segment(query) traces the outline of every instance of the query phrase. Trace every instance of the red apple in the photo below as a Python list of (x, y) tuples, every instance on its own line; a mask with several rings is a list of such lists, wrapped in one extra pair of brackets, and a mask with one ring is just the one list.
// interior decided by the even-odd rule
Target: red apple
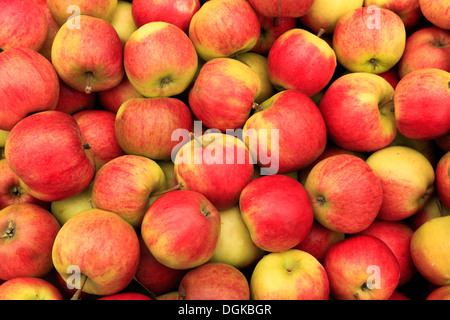
[[(294, 28), (281, 35), (273, 44), (268, 55), (268, 67), (270, 79), (275, 88), (282, 89), (293, 89), (301, 91), (309, 96), (313, 96), (322, 90), (329, 83), (333, 76), (337, 65), (335, 53), (328, 43), (324, 40), (304, 29)], [(300, 46), (303, 50), (297, 50)]]
[(146, 213), (141, 225), (141, 233), (143, 240), (150, 251), (157, 261), (166, 266), (173, 269), (188, 269), (197, 267), (205, 263), (212, 257), (217, 241), (220, 230), (220, 215), (218, 211), (207, 198), (198, 192), (187, 190), (175, 190), (161, 195), (150, 207)]
[(275, 94), (259, 106), (246, 122), (243, 128), (244, 141), (249, 149), (253, 157), (260, 167), (263, 174), (280, 173), (280, 174), (292, 172), (305, 168), (309, 165), (324, 151), (327, 141), (327, 135), (325, 122), (321, 113), (312, 100), (305, 94), (296, 90), (285, 90)]
[(147, 295), (141, 293), (135, 292), (122, 292), (102, 297), (97, 299), (98, 300), (125, 300), (129, 301), (136, 300), (153, 300), (152, 298)]
[(156, 295), (160, 295), (168, 292), (172, 290), (177, 289), (180, 282), (187, 270), (181, 269), (173, 269), (166, 266), (157, 261), (145, 244), (141, 236), (139, 236), (140, 248), (140, 256), (138, 268), (135, 275), (136, 280), (149, 291)]
[(138, 98), (130, 99), (123, 103), (117, 112), (115, 119), (115, 134), (118, 143), (125, 153), (144, 156), (156, 160), (170, 160), (172, 155), (173, 150), (179, 143), (172, 138), (172, 133), (176, 130), (184, 130), (188, 132), (192, 131), (193, 125), (191, 113), (189, 108), (185, 103), (178, 99), (173, 97), (158, 97), (154, 98)]
[[(58, 77), (50, 62), (37, 52), (27, 48), (13, 48), (0, 53), (0, 74), (2, 74), (0, 82), (0, 130), (10, 131), (20, 120), (32, 113), (42, 111), (55, 109), (59, 96), (59, 84)], [(12, 112), (11, 106), (14, 106), (14, 112)]]
[(296, 180), (288, 176), (277, 174), (259, 177), (248, 184), (241, 193), (239, 203), (243, 220), (249, 230), (251, 238), (256, 245), (265, 251), (278, 252), (292, 248), (305, 239), (311, 229), (314, 217), (310, 200), (306, 191), (302, 185)]
[(46, 209), (50, 209), (50, 203), (38, 199), (32, 196), (28, 193), (21, 186), (19, 177), (11, 169), (6, 159), (0, 159), (0, 210), (14, 204), (25, 203), (30, 203), (38, 205)]
[(375, 237), (368, 235), (359, 235), (348, 238), (337, 243), (330, 248), (327, 252), (324, 259), (323, 265), (326, 271), (330, 282), (331, 294), (336, 300), (385, 300), (389, 299), (396, 289), (400, 278), (400, 268), (396, 257), (389, 247), (381, 240)]
[(450, 72), (450, 46), (447, 44), (450, 43), (450, 31), (433, 26), (419, 29), (407, 37), (404, 53), (398, 65), (398, 70), (400, 78), (401, 78), (415, 70), (427, 68), (435, 68)]
[(181, 280), (178, 291), (179, 293), (179, 300), (250, 300), (250, 290), (248, 280), (239, 269), (225, 263), (211, 262), (202, 265), (188, 271)]
[(347, 154), (342, 154), (329, 157), (320, 161), (313, 167), (308, 176), (304, 186), (308, 194), (312, 204), (315, 220), (331, 230), (351, 234), (359, 232), (369, 227), (373, 222), (377, 216), (382, 204), (383, 196), (382, 186), (380, 180), (368, 164), (362, 159), (356, 156)]
[(280, 252), (272, 252), (265, 255), (257, 264), (253, 270), (251, 275), (250, 282), (251, 296), (252, 300), (329, 300), (330, 287), (327, 274), (322, 264), (309, 253), (295, 249), (291, 249)]
[(55, 110), (65, 112), (69, 114), (73, 114), (79, 111), (86, 110), (90, 110), (96, 107), (96, 93), (88, 94), (74, 89), (66, 84), (59, 78), (59, 96), (58, 101), (56, 105)]
[(437, 165), (435, 170), (436, 180), (436, 190), (438, 194), (439, 198), (444, 206), (450, 207), (450, 151), (442, 156)]
[(199, 9), (201, 4), (199, 0), (178, 0), (174, 1), (156, 0), (147, 1), (145, 0), (134, 0), (132, 3), (132, 16), (138, 28), (149, 22), (160, 21), (171, 23), (175, 25), (187, 33), (189, 29), (190, 22), (193, 16)]
[(126, 154), (120, 146), (115, 133), (116, 114), (112, 112), (104, 110), (95, 110), (82, 110), (73, 114), (73, 117), (79, 126), (81, 134), (83, 140), (89, 142), (90, 149), (89, 149), (95, 162), (96, 172), (106, 163), (113, 159)]
[(188, 34), (198, 53), (201, 58), (206, 61), (216, 58), (223, 57), (229, 57), (236, 54), (250, 51), (256, 44), (260, 35), (260, 24), (256, 14), (250, 3), (245, 0), (219, 0), (205, 2), (193, 16), (189, 28)]
[(448, 85), (450, 81), (450, 72), (434, 68), (425, 68), (416, 70), (408, 74), (401, 79), (396, 88), (394, 97), (396, 126), (401, 133), (406, 137), (413, 139), (426, 140), (435, 139), (450, 133), (450, 91)]
[(103, 210), (113, 212), (135, 227), (139, 227), (150, 203), (150, 197), (152, 193), (163, 191), (165, 188), (165, 178), (162, 170), (154, 160), (141, 156), (126, 154), (115, 158), (106, 163), (98, 170), (93, 181), (92, 190), (92, 203), (94, 207)]
[(412, 279), (416, 272), (416, 270), (411, 257), (410, 250), (410, 246), (411, 238), (414, 232), (414, 231), (409, 225), (402, 221), (384, 221), (377, 219), (368, 228), (357, 234), (371, 235), (383, 241), (389, 247), (396, 257), (400, 268), (400, 277), (398, 285), (400, 286), (406, 284)]
[(261, 29), (259, 38), (256, 44), (251, 51), (265, 55), (268, 54), (273, 44), (276, 40), (280, 36), (285, 32), (291, 29), (295, 28), (297, 23), (296, 18), (290, 17), (279, 17), (277, 20), (272, 17), (268, 17), (264, 16), (257, 12), (256, 12), (258, 19), (260, 23)]
[(0, 300), (64, 300), (62, 295), (59, 291), (53, 284), (46, 280), (41, 278), (33, 277), (17, 277), (7, 281), (0, 285)]
[(385, 80), (393, 87), (394, 91), (397, 85), (400, 80), (400, 77), (398, 73), (397, 67), (393, 67), (393, 68), (379, 74), (378, 75), (385, 79)]
[(110, 89), (98, 92), (97, 95), (102, 108), (108, 111), (116, 113), (122, 104), (126, 101), (133, 98), (144, 98), (134, 87), (130, 82), (127, 76), (124, 76), (121, 82), (116, 86)]
[(0, 259), (2, 262), (0, 266), (0, 279), (7, 280), (19, 277), (42, 277), (48, 274), (53, 268), (52, 257), (52, 247), (56, 236), (60, 229), (60, 225), (54, 216), (47, 210), (37, 205), (29, 203), (14, 204), (0, 210)]
[(435, 285), (442, 286), (450, 284), (450, 266), (448, 262), (450, 259), (450, 235), (448, 231), (450, 227), (450, 216), (445, 216), (432, 219), (426, 222), (415, 231), (411, 239), (410, 247), (412, 259), (417, 270), (426, 280)]
[(389, 9), (379, 8), (372, 9), (363, 7), (348, 12), (340, 18), (333, 32), (333, 48), (336, 54), (338, 62), (346, 69), (352, 72), (363, 72), (379, 74), (388, 70), (395, 66), (402, 56), (405, 48), (406, 36), (406, 31), (404, 23), (398, 15)]
[(110, 22), (112, 18), (117, 7), (117, 0), (75, 0), (77, 1), (69, 0), (47, 0), (48, 6), (55, 20), (61, 25), (62, 25), (72, 17), (82, 15), (86, 15), (106, 20), (106, 21)]
[[(109, 89), (114, 87), (120, 83), (124, 75), (123, 60), (123, 49), (121, 41), (117, 33), (111, 24), (105, 20), (91, 16), (85, 15), (80, 15), (63, 24), (54, 39), (51, 55), (52, 55), (52, 63), (60, 78), (69, 86), (79, 91), (87, 93), (96, 92)], [(78, 19), (79, 27), (73, 27), (71, 23), (74, 19)], [(66, 62), (71, 60), (71, 64)]]
[(292, 0), (286, 0), (282, 1), (274, 0), (249, 0), (249, 2), (253, 7), (256, 11), (263, 15), (271, 17), (292, 17), (297, 18), (302, 16), (308, 12), (311, 8), (315, 0), (306, 0), (302, 1)]
[(297, 245), (292, 249), (296, 249), (307, 252), (317, 259), (319, 262), (323, 262), (326, 253), (331, 246), (345, 238), (345, 234), (342, 232), (332, 230), (325, 227), (321, 224), (314, 220), (310, 231), (306, 237)]
[(419, 0), (420, 9), (427, 20), (431, 22), (434, 25), (443, 29), (450, 30), (450, 12), (448, 2), (444, 0)]
[(425, 300), (450, 300), (450, 285), (443, 285), (445, 286), (441, 286), (435, 289), (426, 296)]
[(422, 13), (419, 4), (419, 0), (364, 0), (364, 7), (375, 6), (382, 8), (388, 9), (399, 15), (402, 20), (404, 24), (406, 29), (410, 29), (415, 26), (416, 26), (422, 17)]
[(328, 136), (334, 143), (342, 148), (353, 151), (364, 152), (369, 152), (381, 149), (389, 145), (394, 139), (397, 132), (395, 124), (393, 101), (394, 91), (391, 85), (382, 77), (368, 73), (357, 72), (344, 75), (335, 80), (326, 91), (320, 103), (319, 108), (325, 120)]
[(58, 111), (42, 111), (29, 116), (20, 121), (10, 132), (7, 138), (5, 149), (5, 157), (11, 168), (20, 177), (22, 187), (33, 196), (43, 201), (58, 201), (75, 195), (86, 189), (93, 179), (95, 172), (95, 163), (88, 149), (88, 141), (84, 142), (78, 125), (71, 115)]
[(402, 293), (398, 291), (394, 291), (394, 292), (388, 300), (412, 300), (409, 297)]
[(261, 81), (257, 74), (246, 63), (230, 58), (217, 58), (205, 63), (201, 69), (192, 87), (189, 92), (189, 105), (196, 119), (200, 120), (205, 127), (212, 129), (216, 129), (224, 132), (228, 129), (237, 129), (242, 127), (252, 111), (252, 106), (261, 89)]
[(45, 13), (35, 1), (31, 0), (16, 1), (0, 0), (0, 50), (6, 50), (12, 48), (25, 47), (33, 50), (37, 52), (42, 48), (46, 40), (48, 31), (48, 25)]
[(47, 36), (45, 41), (39, 52), (41, 54), (49, 60), (51, 61), (51, 46), (52, 48), (54, 38), (60, 27), (60, 26), (54, 19), (48, 7), (47, 1), (45, 0), (33, 0), (34, 2), (38, 4), (44, 13), (46, 18), (48, 27)]
[(100, 295), (110, 295), (118, 293), (127, 287), (135, 275), (139, 261), (139, 240), (134, 228), (117, 214), (97, 209), (89, 209), (74, 216), (63, 225), (57, 235), (53, 245), (52, 254), (53, 265), (57, 271), (67, 283), (86, 293)]

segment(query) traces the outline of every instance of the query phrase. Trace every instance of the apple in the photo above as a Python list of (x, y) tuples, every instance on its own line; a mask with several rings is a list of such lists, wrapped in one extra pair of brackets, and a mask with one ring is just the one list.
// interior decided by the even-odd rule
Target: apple
[(434, 25), (443, 29), (450, 30), (450, 10), (448, 10), (448, 1), (423, 0), (419, 0), (419, 5), (422, 12), (426, 19)]
[(97, 171), (105, 164), (115, 158), (126, 154), (121, 147), (115, 134), (116, 114), (110, 111), (102, 110), (83, 110), (73, 114), (73, 117), (79, 126), (82, 137), (84, 141), (89, 141), (90, 149), (89, 149), (95, 162), (96, 170)]
[(184, 144), (175, 155), (174, 162), (174, 172), (177, 180), (183, 189), (195, 191), (205, 196), (214, 206), (217, 210), (224, 210), (229, 208), (238, 203), (240, 194), (246, 185), (253, 179), (254, 169), (254, 165), (249, 151), (242, 140), (235, 136), (230, 134), (216, 133), (207, 133), (201, 136), (197, 137), (194, 131), (194, 139)]
[(252, 240), (248, 229), (243, 220), (238, 203), (229, 209), (219, 211), (221, 224), (219, 237), (213, 255), (209, 261), (210, 262), (219, 262), (231, 265), (241, 270), (255, 265), (263, 256), (265, 252), (257, 246), (255, 244)]
[(187, 271), (183, 269), (173, 269), (166, 266), (157, 261), (148, 248), (143, 240), (142, 236), (139, 236), (140, 250), (140, 256), (138, 268), (135, 275), (135, 280), (148, 291), (157, 296), (178, 288), (179, 283)]
[(450, 300), (450, 285), (444, 285), (446, 286), (441, 286), (435, 289), (431, 292), (429, 293), (425, 299), (426, 300)]
[(56, 270), (67, 284), (76, 287), (81, 292), (99, 295), (112, 295), (120, 292), (132, 281), (138, 267), (140, 251), (138, 237), (134, 228), (117, 214), (97, 209), (90, 209), (82, 212), (74, 216), (63, 225), (57, 235), (53, 244), (52, 255), (53, 264)]
[(34, 197), (47, 202), (56, 201), (76, 195), (85, 189), (91, 182), (95, 173), (95, 163), (88, 149), (88, 142), (83, 141), (79, 126), (72, 116), (64, 112), (51, 110), (36, 113), (21, 120), (10, 132), (7, 139), (5, 149), (5, 157), (10, 167), (20, 178), (21, 187)]
[(418, 24), (418, 23), (422, 17), (422, 13), (419, 4), (419, 0), (364, 0), (364, 7), (376, 6), (380, 8), (388, 9), (399, 15), (402, 20), (404, 24), (406, 29), (410, 29)]
[(404, 23), (398, 15), (389, 9), (377, 8), (373, 10), (364, 7), (355, 9), (347, 13), (339, 19), (333, 33), (333, 48), (337, 57), (338, 62), (345, 68), (351, 72), (363, 72), (379, 74), (388, 70), (395, 66), (402, 56), (405, 48), (406, 36), (406, 31)]
[(436, 192), (430, 197), (432, 198), (426, 203), (424, 207), (408, 219), (409, 224), (415, 231), (422, 225), (426, 222), (434, 218), (450, 215), (450, 208), (446, 207), (442, 202)]
[(96, 299), (97, 300), (125, 300), (129, 301), (136, 300), (153, 300), (152, 298), (147, 295), (137, 292), (120, 292), (118, 293), (106, 296)]
[(86, 210), (93, 209), (93, 205), (91, 200), (92, 196), (92, 182), (87, 188), (80, 193), (71, 197), (56, 201), (51, 202), (50, 206), (50, 210), (53, 215), (58, 221), (61, 226), (65, 224), (70, 218), (79, 213)]
[(172, 97), (157, 97), (155, 98), (135, 98), (125, 101), (116, 113), (115, 122), (115, 136), (120, 147), (128, 154), (141, 155), (156, 160), (170, 160), (173, 149), (177, 146), (178, 142), (172, 139), (172, 133), (176, 130), (185, 130), (189, 132), (193, 130), (193, 123), (191, 113), (189, 107), (179, 99)]
[(399, 76), (401, 78), (415, 70), (427, 68), (435, 68), (450, 72), (450, 46), (447, 45), (450, 43), (450, 31), (433, 26), (419, 29), (407, 37), (406, 41), (404, 54), (399, 62), (398, 67)]
[(217, 1), (206, 1), (192, 17), (188, 32), (189, 37), (198, 53), (199, 57), (206, 61), (216, 58), (222, 58), (249, 51), (255, 46), (258, 41), (260, 34), (260, 24), (257, 16), (250, 3), (245, 0), (217, 0)]
[(297, 249), (306, 252), (310, 254), (320, 262), (322, 262), (327, 251), (331, 246), (340, 241), (344, 239), (347, 236), (342, 232), (334, 231), (325, 227), (321, 224), (315, 220), (314, 220), (311, 228), (307, 236), (297, 245), (292, 248)]
[(249, 231), (253, 242), (260, 248), (266, 251), (273, 252), (279, 252), (290, 249), (300, 243), (308, 234), (311, 228), (314, 219), (311, 202), (305, 189), (298, 181), (285, 175), (276, 174), (272, 175), (263, 176), (252, 181), (242, 190), (239, 202), (242, 218)]
[(311, 164), (325, 149), (327, 142), (327, 129), (321, 112), (310, 98), (305, 94), (297, 90), (285, 90), (277, 93), (260, 105), (244, 124), (243, 133), (244, 140), (252, 155), (264, 174), (278, 173), (282, 174), (300, 170)]
[(397, 134), (395, 138), (388, 146), (406, 146), (416, 150), (423, 154), (430, 162), (434, 168), (436, 166), (438, 159), (438, 154), (435, 143), (431, 140), (421, 140), (408, 138), (404, 136), (401, 132), (397, 131)]
[(177, 290), (176, 291), (172, 291), (158, 295), (156, 300), (178, 300), (178, 298), (179, 294)]
[(396, 257), (400, 268), (400, 276), (398, 286), (406, 285), (416, 274), (416, 270), (410, 254), (410, 246), (411, 238), (414, 232), (414, 230), (408, 224), (403, 221), (384, 221), (377, 219), (367, 228), (357, 234), (370, 235), (380, 239), (389, 247)]
[(329, 0), (315, 0), (312, 5), (311, 9), (305, 14), (300, 17), (300, 22), (316, 34), (332, 34), (339, 19), (348, 12), (349, 12), (355, 9), (363, 7), (364, 0), (337, 1)]
[(97, 172), (92, 184), (92, 203), (95, 208), (116, 213), (118, 215), (134, 227), (139, 227), (149, 205), (150, 195), (155, 192), (159, 192), (165, 190), (165, 178), (162, 170), (155, 161), (143, 156), (125, 154), (115, 158), (106, 163)]
[(29, 203), (23, 203), (19, 204), (13, 204), (0, 210), (0, 259), (2, 263), (0, 266), (0, 279), (7, 280), (19, 277), (42, 277), (48, 274), (53, 268), (52, 259), (52, 247), (56, 236), (60, 229), (59, 223), (49, 211), (37, 205)]
[(6, 50), (12, 48), (24, 47), (36, 51), (40, 51), (46, 41), (48, 30), (48, 25), (46, 15), (39, 5), (33, 0), (16, 1), (0, 0), (0, 50)]
[[(131, 34), (124, 48), (124, 65), (127, 77), (131, 83), (139, 93), (146, 97), (165, 97), (177, 95), (181, 93), (188, 88), (194, 77), (198, 67), (198, 57), (193, 44), (185, 33), (178, 27), (170, 23), (157, 21), (148, 23), (142, 26), (137, 30)], [(150, 55), (153, 59), (147, 59)]]
[(85, 15), (103, 19), (109, 22), (111, 22), (117, 7), (118, 0), (74, 0), (47, 0), (49, 9), (54, 19), (61, 25), (62, 25), (71, 18), (76, 16)]
[(53, 284), (46, 280), (41, 278), (35, 277), (16, 277), (5, 282), (0, 285), (0, 300), (60, 300), (64, 300), (62, 295), (59, 291)]
[(349, 234), (357, 233), (369, 227), (375, 220), (381, 207), (383, 198), (383, 189), (379, 178), (367, 163), (362, 159), (356, 156), (347, 154), (342, 154), (329, 157), (318, 162), (311, 170), (305, 182), (304, 187), (308, 194), (311, 201), (315, 220), (327, 228), (332, 230)]
[[(51, 55), (52, 55), (52, 63), (61, 80), (74, 89), (88, 94), (112, 88), (119, 84), (124, 76), (123, 59), (123, 49), (121, 41), (116, 31), (110, 23), (103, 19), (87, 15), (80, 15), (63, 24), (60, 28), (54, 39)], [(71, 26), (75, 19), (78, 19), (79, 28)], [(71, 60), (71, 64), (66, 62)]]
[(132, 16), (137, 26), (140, 27), (149, 22), (160, 21), (167, 22), (175, 25), (181, 29), (186, 33), (188, 32), (190, 23), (193, 15), (199, 10), (201, 5), (199, 0), (178, 0), (174, 1), (154, 0), (149, 1), (143, 0), (134, 0), (132, 3)]
[[(11, 48), (0, 53), (0, 72), (1, 76), (0, 85), (0, 130), (10, 131), (18, 122), (30, 114), (36, 112), (55, 109), (59, 96), (59, 84), (58, 77), (50, 62), (37, 52), (27, 48)], [(13, 104), (14, 112), (10, 109)]]
[(379, 219), (387, 221), (399, 221), (410, 217), (422, 209), (429, 200), (433, 193), (434, 189), (435, 173), (433, 168), (428, 159), (418, 151), (409, 147), (401, 146), (391, 146), (376, 151), (369, 156), (366, 161), (379, 178), (381, 182), (383, 190), (383, 199), (381, 208), (377, 216)]
[(394, 292), (388, 300), (412, 300), (409, 297), (402, 293), (398, 291), (394, 291)]
[(38, 4), (44, 13), (47, 21), (48, 29), (46, 39), (43, 45), (39, 51), (44, 57), (51, 61), (51, 46), (52, 48), (54, 38), (60, 27), (60, 26), (54, 19), (49, 9), (47, 4), (47, 0), (32, 0)]
[(195, 118), (201, 121), (204, 126), (224, 132), (228, 129), (237, 129), (242, 127), (250, 115), (254, 103), (261, 91), (261, 80), (257, 73), (248, 65), (243, 62), (230, 58), (216, 58), (206, 62), (200, 70), (198, 75), (189, 92), (188, 101), (189, 106)]
[(144, 96), (137, 91), (134, 87), (129, 80), (127, 76), (124, 76), (121, 82), (116, 86), (110, 89), (98, 92), (97, 94), (101, 107), (105, 110), (110, 111), (116, 113), (122, 104), (128, 100), (134, 98), (143, 98)]
[(5, 144), (6, 144), (6, 140), (9, 133), (9, 131), (3, 130), (0, 129), (0, 148), (4, 148)]
[(449, 285), (450, 283), (450, 267), (448, 263), (450, 256), (450, 244), (448, 231), (450, 227), (450, 216), (444, 216), (432, 219), (426, 222), (415, 231), (411, 239), (410, 247), (412, 259), (417, 270), (426, 280), (433, 284), (440, 286)]
[(305, 0), (303, 1), (289, 0), (280, 1), (276, 0), (249, 0), (249, 2), (253, 7), (256, 11), (263, 15), (271, 17), (292, 17), (297, 18), (302, 16), (306, 14), (311, 8), (315, 0)]
[(25, 203), (30, 203), (38, 205), (45, 209), (49, 209), (50, 203), (38, 199), (32, 196), (28, 193), (21, 187), (20, 183), (20, 179), (11, 169), (6, 159), (0, 159), (0, 210), (14, 204)]
[(179, 293), (179, 300), (250, 300), (250, 290), (248, 280), (240, 270), (226, 263), (210, 262), (196, 267), (186, 273), (180, 282), (178, 291)]
[[(298, 90), (310, 96), (312, 96), (324, 89), (331, 80), (335, 72), (337, 64), (336, 56), (334, 51), (326, 41), (306, 30), (298, 28), (294, 28), (285, 32), (275, 41), (270, 50), (268, 56), (268, 66), (270, 78), (272, 83), (278, 90), (287, 89), (293, 89)], [(297, 49), (301, 46), (302, 50)]]
[(290, 17), (282, 17), (276, 18), (263, 16), (259, 12), (255, 12), (257, 15), (260, 25), (260, 35), (257, 42), (251, 51), (257, 53), (264, 55), (268, 54), (275, 40), (285, 32), (296, 27), (297, 26), (297, 22), (296, 18)]
[(329, 300), (330, 287), (327, 274), (322, 264), (313, 256), (307, 252), (296, 249), (291, 249), (281, 252), (274, 252), (266, 254), (257, 264), (253, 270), (251, 275), (250, 284), (251, 296), (252, 300)]
[(205, 263), (212, 257), (218, 238), (220, 230), (220, 215), (218, 211), (206, 197), (197, 192), (189, 190), (175, 190), (161, 195), (150, 207), (145, 214), (141, 226), (141, 234), (145, 244), (157, 261), (166, 266), (173, 269), (191, 269)]
[(450, 151), (442, 156), (438, 162), (435, 170), (436, 180), (436, 190), (438, 194), (439, 198), (444, 206), (450, 207)]
[(425, 140), (435, 139), (450, 133), (450, 92), (448, 86), (450, 79), (450, 72), (434, 68), (417, 69), (403, 77), (398, 84), (394, 96), (396, 125), (399, 131), (405, 136), (412, 139)]
[(170, 160), (157, 160), (156, 163), (160, 166), (164, 173), (165, 178), (166, 188), (169, 189), (177, 186), (178, 185), (178, 181), (177, 181), (174, 169), (174, 162)]
[(397, 85), (400, 80), (400, 77), (398, 73), (398, 69), (397, 66), (394, 67), (384, 72), (377, 74), (383, 78), (395, 89)]
[(276, 93), (273, 85), (270, 79), (268, 68), (268, 60), (265, 55), (254, 52), (246, 52), (239, 55), (237, 59), (242, 62), (248, 65), (258, 76), (260, 80), (260, 87), (259, 94), (255, 98), (254, 102), (258, 104), (263, 102), (271, 97)]
[(90, 110), (96, 108), (96, 93), (88, 94), (74, 89), (66, 84), (59, 78), (59, 96), (58, 101), (54, 110), (65, 112), (69, 114), (73, 114), (79, 111), (86, 110)]
[(381, 149), (387, 146), (395, 139), (397, 131), (395, 123), (394, 104), (394, 89), (385, 79), (377, 75), (365, 72), (356, 72), (343, 75), (338, 78), (329, 86), (320, 102), (319, 108), (323, 116), (330, 140), (340, 147), (349, 150), (359, 152), (370, 152)]
[(337, 300), (385, 300), (389, 299), (396, 289), (400, 278), (400, 268), (396, 257), (390, 248), (381, 239), (368, 235), (356, 235), (338, 242), (329, 249), (324, 258), (323, 265), (329, 278), (331, 295)]
[(123, 46), (124, 46), (127, 41), (132, 33), (138, 29), (138, 28), (134, 21), (132, 14), (132, 3), (128, 1), (119, 0), (117, 2), (117, 6), (113, 16), (110, 22), (116, 31), (120, 38)]

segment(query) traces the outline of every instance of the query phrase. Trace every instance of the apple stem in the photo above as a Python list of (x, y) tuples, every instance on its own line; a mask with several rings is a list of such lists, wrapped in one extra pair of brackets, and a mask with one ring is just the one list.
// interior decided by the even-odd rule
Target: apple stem
[(91, 83), (91, 74), (93, 73), (89, 72), (88, 71), (86, 80), (85, 93), (87, 94), (91, 94), (92, 90)]
[(238, 53), (236, 53), (235, 56), (236, 59), (246, 65), (251, 68), (251, 67), (247, 62), (242, 59)]
[(324, 28), (320, 28), (317, 34), (317, 38), (318, 36), (319, 38), (324, 34), (326, 30)]
[(79, 298), (82, 292), (82, 290), (87, 280), (87, 276), (84, 274), (82, 274), (81, 277), (81, 282), (80, 289), (79, 287), (73, 296), (72, 296), (70, 300), (79, 300)]
[(252, 109), (253, 109), (257, 111), (261, 111), (263, 110), (259, 104), (255, 102), (253, 102), (252, 105)]
[(138, 284), (144, 289), (145, 289), (146, 293), (147, 291), (150, 297), (151, 298), (155, 300), (157, 300), (157, 295), (153, 292), (151, 291), (137, 280), (136, 276), (134, 276), (133, 280)]
[(180, 189), (184, 186), (183, 185), (182, 183), (178, 183), (178, 184), (174, 186), (163, 191), (158, 192), (150, 195), (152, 196), (150, 197), (154, 197), (162, 195), (172, 191), (175, 191)]

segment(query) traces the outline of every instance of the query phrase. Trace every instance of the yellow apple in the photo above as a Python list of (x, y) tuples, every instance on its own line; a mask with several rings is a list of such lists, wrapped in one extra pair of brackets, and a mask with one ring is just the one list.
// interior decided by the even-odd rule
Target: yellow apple
[(85, 210), (93, 209), (93, 206), (91, 201), (92, 187), (92, 182), (85, 190), (78, 194), (74, 196), (57, 201), (51, 202), (51, 212), (59, 222), (61, 226), (65, 224), (70, 218), (79, 213)]
[(121, 40), (123, 45), (124, 45), (132, 33), (138, 29), (133, 19), (132, 14), (132, 6), (131, 2), (123, 1), (117, 1), (117, 7), (111, 21), (111, 24), (114, 28), (118, 34)]

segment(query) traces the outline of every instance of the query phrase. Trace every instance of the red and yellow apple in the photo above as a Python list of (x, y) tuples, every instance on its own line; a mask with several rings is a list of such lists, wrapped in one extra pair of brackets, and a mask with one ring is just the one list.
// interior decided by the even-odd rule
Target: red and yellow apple
[(442, 0), (418, 0), (420, 8), (425, 18), (429, 21), (434, 25), (443, 29), (450, 30), (450, 13), (448, 1)]
[(404, 24), (406, 29), (410, 29), (418, 24), (418, 23), (422, 17), (422, 13), (419, 4), (419, 0), (364, 0), (364, 7), (376, 6), (380, 8), (388, 9), (399, 15), (402, 20)]
[(0, 285), (0, 300), (22, 300), (20, 301), (29, 300), (58, 300), (56, 301), (64, 300), (64, 298), (60, 291), (50, 282), (42, 278), (36, 277), (16, 277), (5, 282)]
[(297, 18), (302, 16), (308, 12), (311, 8), (315, 0), (305, 0), (301, 1), (293, 0), (285, 0), (281, 1), (275, 0), (249, 0), (249, 2), (253, 7), (256, 11), (263, 15), (270, 17), (290, 17)]
[(435, 186), (436, 184), (436, 190), (440, 200), (445, 207), (450, 207), (450, 151), (442, 156), (438, 162), (435, 169), (436, 181)]
[(53, 17), (61, 26), (72, 17), (82, 15), (86, 15), (106, 20), (106, 21), (110, 22), (112, 19), (116, 10), (118, 1), (116, 0), (47, 0), (48, 6)]

